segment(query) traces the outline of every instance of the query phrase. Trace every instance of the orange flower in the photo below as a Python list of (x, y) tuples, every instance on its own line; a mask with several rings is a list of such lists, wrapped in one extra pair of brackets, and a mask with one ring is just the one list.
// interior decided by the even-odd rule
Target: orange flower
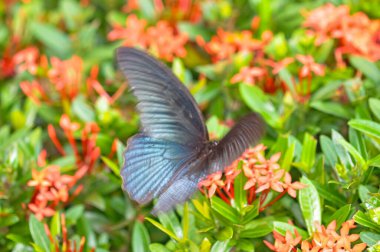
[(222, 179), (222, 172), (218, 172), (208, 176), (207, 178), (199, 183), (199, 188), (202, 189), (202, 187), (206, 187), (208, 192), (207, 194), (210, 199), (213, 195), (214, 195), (217, 188), (219, 187), (223, 187), (224, 185), (224, 183)]
[(39, 51), (37, 47), (32, 46), (18, 52), (14, 57), (14, 62), (18, 65), (17, 70), (18, 73), (25, 71), (27, 71), (32, 74), (35, 75), (37, 72), (38, 67)]
[(324, 71), (325, 67), (322, 65), (315, 62), (313, 57), (309, 55), (298, 55), (297, 54), (296, 59), (303, 64), (303, 66), (300, 71), (300, 75), (301, 77), (305, 77), (310, 76), (313, 72), (315, 75), (322, 76), (326, 73)]
[(140, 20), (134, 15), (130, 15), (127, 19), (125, 28), (118, 25), (114, 25), (114, 29), (108, 34), (108, 40), (123, 40), (123, 44), (127, 46), (139, 46), (153, 53), (158, 57), (167, 61), (172, 61), (176, 57), (183, 57), (186, 55), (185, 44), (187, 43), (188, 39), (187, 35), (180, 33), (167, 22), (165, 21), (159, 21), (156, 25), (146, 29), (146, 20)]
[(301, 241), (302, 239), (297, 234), (295, 229), (296, 236), (295, 240), (287, 230), (285, 237), (281, 235), (274, 231), (273, 234), (275, 241), (273, 245), (265, 240), (264, 243), (273, 251), (280, 252), (297, 251), (301, 242), (301, 251), (306, 252), (339, 251), (356, 252), (362, 252), (367, 247), (365, 243), (356, 244), (351, 249), (351, 243), (359, 239), (359, 235), (355, 234), (349, 235), (349, 230), (355, 228), (354, 220), (349, 220), (343, 223), (340, 231), (340, 235), (335, 231), (336, 227), (336, 222), (334, 219), (326, 228), (322, 225), (317, 224), (317, 231), (313, 235), (310, 241), (305, 240)]
[(243, 82), (247, 84), (253, 85), (258, 81), (262, 81), (263, 79), (267, 74), (267, 72), (265, 68), (255, 67), (243, 67), (238, 74), (234, 75), (231, 80), (231, 83), (234, 83)]
[(47, 207), (47, 201), (45, 200), (43, 201), (38, 201), (34, 203), (30, 203), (29, 202), (28, 207), (33, 214), (35, 214), (36, 218), (39, 220), (41, 220), (45, 218), (46, 217), (50, 217), (54, 215), (55, 211), (55, 210), (50, 207)]
[(350, 10), (348, 6), (344, 5), (338, 6), (328, 3), (306, 14), (306, 19), (304, 23), (304, 26), (310, 29), (309, 34), (316, 36), (316, 45), (319, 45), (328, 39), (336, 39), (338, 42), (338, 47), (335, 52), (336, 58), (339, 66), (344, 66), (342, 55), (345, 54), (355, 54), (366, 58), (371, 61), (376, 61), (380, 59), (380, 43), (378, 39), (378, 32), (380, 29), (380, 20), (370, 20), (367, 15), (361, 12), (350, 15)]
[(54, 85), (56, 89), (60, 94), (63, 99), (67, 99), (72, 100), (78, 95), (80, 86), (82, 85), (82, 80), (83, 62), (81, 58), (74, 55), (73, 57), (67, 60), (63, 61), (57, 58), (53, 57), (51, 60), (52, 68), (48, 72), (48, 76), (50, 80)]
[(50, 181), (46, 180), (46, 173), (44, 170), (40, 171), (35, 170), (37, 169), (32, 169), (32, 180), (31, 180), (27, 182), (27, 186), (34, 187), (46, 187), (51, 185)]

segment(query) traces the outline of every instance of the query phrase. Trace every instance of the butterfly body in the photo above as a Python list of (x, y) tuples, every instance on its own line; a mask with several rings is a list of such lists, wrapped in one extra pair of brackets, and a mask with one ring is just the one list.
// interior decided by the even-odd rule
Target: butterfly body
[(184, 202), (197, 190), (197, 185), (206, 175), (222, 170), (240, 156), (245, 149), (253, 142), (258, 140), (263, 130), (263, 125), (259, 117), (254, 114), (248, 115), (232, 128), (230, 132), (219, 142), (209, 140), (208, 133), (201, 113), (189, 91), (166, 66), (147, 54), (137, 49), (123, 47), (118, 49), (117, 58), (119, 66), (125, 75), (131, 90), (138, 100), (137, 108), (140, 113), (141, 132), (128, 140), (127, 146), (124, 156), (125, 161), (120, 173), (123, 180), (123, 187), (129, 194), (131, 198), (141, 204), (145, 204), (155, 198), (159, 198), (152, 213), (164, 212), (171, 209), (177, 204)]

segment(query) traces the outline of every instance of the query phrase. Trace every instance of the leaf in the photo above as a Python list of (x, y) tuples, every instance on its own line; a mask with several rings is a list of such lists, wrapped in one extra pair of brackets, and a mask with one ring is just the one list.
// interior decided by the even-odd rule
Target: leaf
[(244, 191), (244, 186), (247, 180), (242, 171), (242, 162), (239, 162), (238, 167), (237, 169), (241, 171), (235, 179), (234, 182), (234, 196), (236, 207), (239, 211), (247, 204), (247, 194), (246, 196), (247, 191), (245, 189)]
[(226, 241), (222, 241), (224, 242), (219, 241), (215, 242), (210, 251), (211, 252), (225, 252), (230, 251), (230, 247), (229, 249), (228, 244), (229, 241), (228, 240)]
[(279, 75), (280, 78), (285, 84), (290, 91), (294, 98), (295, 96), (296, 98), (296, 92), (294, 86), (294, 84), (292, 80), (292, 76), (289, 71), (285, 68), (284, 68), (280, 70)]
[(265, 236), (272, 232), (274, 227), (273, 222), (269, 221), (265, 218), (262, 219), (254, 220), (245, 225), (244, 230), (240, 232), (240, 237), (243, 238), (257, 238)]
[(378, 140), (380, 139), (380, 124), (374, 122), (369, 120), (359, 119), (353, 119), (348, 122), (349, 126), (350, 126)]
[(32, 22), (30, 27), (31, 31), (35, 38), (45, 45), (49, 49), (51, 50), (53, 55), (56, 55), (61, 58), (67, 58), (71, 54), (72, 50), (71, 45), (71, 41), (67, 35), (50, 24), (41, 23), (37, 22)]
[(241, 211), (241, 213), (243, 216), (243, 218), (242, 223), (246, 223), (250, 221), (259, 215), (260, 200), (258, 199), (257, 199), (249, 205), (245, 206)]
[(378, 120), (380, 120), (380, 99), (374, 98), (370, 98), (369, 101), (369, 106), (371, 110), (371, 112), (375, 115)]
[(179, 242), (180, 240), (181, 239), (177, 237), (173, 232), (166, 228), (160, 223), (148, 217), (144, 218), (151, 223), (166, 234), (175, 240)]
[(183, 209), (182, 226), (183, 239), (188, 239), (189, 237), (189, 220), (190, 222), (189, 215), (188, 202), (185, 202)]
[[(172, 251), (170, 250), (163, 245), (158, 243), (153, 243), (149, 245), (149, 250), (146, 251), (157, 252), (168, 252)], [(140, 251), (138, 250), (133, 250), (136, 251)]]
[(355, 221), (356, 222), (361, 225), (369, 228), (374, 230), (379, 233), (380, 233), (380, 226), (375, 223), (371, 220), (369, 216), (366, 215), (366, 214), (359, 210), (354, 216), (353, 218)]
[(379, 167), (380, 169), (380, 154), (376, 156), (368, 161), (368, 165), (370, 166)]
[(252, 110), (260, 114), (269, 125), (275, 128), (282, 128), (282, 124), (280, 120), (280, 117), (271, 101), (269, 99), (260, 88), (241, 83), (239, 86), (240, 93), (244, 101), (248, 106)]
[(233, 223), (238, 223), (239, 221), (238, 214), (234, 208), (229, 205), (221, 199), (217, 197), (212, 197), (211, 202), (211, 208), (221, 215), (222, 216), (227, 219)]
[(363, 242), (367, 243), (367, 246), (373, 246), (378, 242), (380, 241), (380, 234), (378, 234), (366, 231), (364, 231), (360, 233), (360, 238)]
[(322, 223), (321, 220), (322, 209), (321, 208), (319, 196), (317, 190), (310, 180), (305, 177), (302, 177), (300, 182), (308, 186), (300, 190), (298, 196), (299, 203), (307, 228), (309, 234), (311, 235), (316, 231), (315, 223)]
[(51, 235), (52, 237), (56, 237), (60, 235), (61, 233), (61, 222), (60, 213), (57, 211), (54, 215), (51, 221), (50, 225), (50, 229)]
[(362, 203), (363, 202), (364, 202), (371, 198), (370, 192), (368, 188), (366, 186), (362, 185), (359, 186), (358, 194), (359, 192), (359, 197)]
[(32, 214), (30, 217), (29, 222), (29, 227), (31, 235), (35, 244), (43, 250), (43, 251), (48, 252), (50, 251), (50, 245), (48, 237), (45, 231), (44, 226), (41, 222), (38, 221), (36, 217)]
[(313, 108), (324, 113), (328, 114), (345, 119), (349, 119), (351, 116), (349, 111), (346, 107), (339, 103), (333, 102), (329, 102), (315, 101), (310, 104), (310, 106)]
[(149, 235), (144, 225), (141, 223), (137, 221), (136, 221), (133, 227), (132, 236), (132, 251), (149, 251), (149, 246), (150, 240)]
[(325, 156), (327, 161), (331, 167), (335, 167), (336, 164), (338, 159), (334, 146), (334, 145), (330, 138), (327, 137), (322, 135), (320, 138), (321, 148)]
[(120, 178), (121, 177), (120, 172), (120, 168), (119, 168), (118, 164), (117, 164), (107, 157), (103, 156), (101, 158), (103, 162), (107, 165), (116, 176)]
[[(353, 156), (357, 163), (361, 168), (365, 171), (367, 167), (366, 162), (359, 152), (349, 143), (340, 135), (336, 134), (335, 136), (335, 140), (341, 145)], [(335, 130), (333, 133), (334, 134)]]
[(304, 230), (302, 229), (285, 222), (274, 221), (273, 223), (274, 227), (274, 230), (284, 236), (285, 236), (287, 230), (288, 230), (293, 234), (294, 234), (294, 230), (298, 230), (297, 231), (303, 239), (307, 239), (309, 237), (308, 233)]
[(345, 199), (338, 191), (330, 189), (331, 188), (324, 188), (328, 185), (321, 186), (318, 182), (314, 181), (312, 181), (313, 184), (316, 188), (320, 196), (324, 199), (337, 206), (341, 206), (346, 204), (347, 203)]
[(217, 232), (216, 235), (217, 240), (221, 241), (225, 241), (231, 239), (233, 236), (233, 232), (234, 234), (232, 227), (228, 227), (228, 226), (224, 228)]
[(340, 80), (338, 81), (332, 81), (327, 83), (322, 87), (317, 90), (316, 91), (312, 96), (312, 102), (314, 102), (318, 101), (322, 99), (331, 98), (334, 94), (337, 89), (342, 86), (342, 81)]
[(309, 173), (311, 170), (315, 162), (315, 157), (317, 141), (316, 140), (314, 137), (307, 133), (304, 136), (303, 146), (301, 156), (301, 162), (303, 170), (307, 173)]
[(336, 225), (337, 223), (336, 229), (339, 229), (343, 222), (345, 222), (349, 216), (349, 215), (351, 211), (351, 206), (352, 205), (348, 204), (335, 211), (335, 213), (331, 215), (327, 218), (326, 223), (327, 224), (331, 223), (334, 220), (336, 220)]
[(76, 205), (70, 208), (66, 211), (66, 215), (67, 223), (72, 224), (76, 223), (83, 214), (84, 212), (84, 206), (80, 204), (78, 205)]
[(362, 72), (365, 76), (369, 78), (377, 84), (380, 84), (380, 69), (373, 63), (369, 61), (364, 58), (357, 56), (351, 56), (350, 59), (349, 58), (351, 64), (357, 69)]
[(165, 227), (174, 232), (177, 237), (183, 238), (182, 226), (181, 225), (176, 214), (175, 215), (174, 211), (168, 211), (170, 212), (160, 214), (159, 213), (158, 218), (161, 224)]
[(295, 149), (295, 143), (292, 143), (287, 149), (284, 156), (283, 157), (281, 164), (281, 168), (285, 170), (286, 171), (290, 171), (291, 165), (293, 160)]
[(95, 113), (91, 106), (90, 106), (86, 103), (85, 98), (81, 95), (79, 95), (73, 100), (72, 105), (72, 112), (80, 119), (85, 122), (91, 122), (95, 120)]

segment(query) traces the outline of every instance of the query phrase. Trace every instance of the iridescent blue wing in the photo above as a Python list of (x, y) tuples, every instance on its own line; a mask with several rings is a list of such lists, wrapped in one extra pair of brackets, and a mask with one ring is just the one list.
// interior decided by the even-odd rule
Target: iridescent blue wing
[(221, 140), (213, 149), (210, 154), (208, 163), (211, 165), (208, 169), (207, 174), (210, 174), (215, 172), (224, 170), (228, 166), (234, 161), (241, 156), (244, 151), (251, 145), (256, 144), (264, 133), (264, 124), (261, 118), (256, 114), (250, 114), (239, 121)]
[(131, 198), (141, 204), (144, 204), (152, 200), (152, 198), (159, 196), (162, 192), (168, 188), (169, 182), (175, 175), (178, 170), (185, 169), (189, 161), (193, 158), (191, 148), (174, 142), (149, 137), (143, 134), (139, 134), (129, 139), (124, 156), (125, 160), (123, 168), (121, 170), (121, 174), (123, 181), (123, 187), (129, 194)]
[(139, 109), (143, 133), (157, 139), (161, 139), (188, 145), (195, 146), (208, 141), (208, 134), (200, 111), (194, 99), (188, 90), (166, 66), (144, 52), (133, 48), (126, 47), (122, 47), (117, 50), (117, 58), (118, 64), (125, 75), (127, 79), (132, 91), (138, 100), (137, 108)]

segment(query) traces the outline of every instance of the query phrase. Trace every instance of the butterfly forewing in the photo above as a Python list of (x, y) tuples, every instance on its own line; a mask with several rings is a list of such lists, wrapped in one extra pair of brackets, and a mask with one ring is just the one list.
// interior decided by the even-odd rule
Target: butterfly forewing
[(117, 55), (118, 65), (124, 73), (132, 90), (138, 101), (137, 107), (140, 113), (143, 132), (152, 137), (188, 145), (195, 146), (208, 140), (208, 134), (200, 111), (195, 101), (187, 89), (167, 67), (155, 59), (143, 52), (139, 50), (127, 47), (118, 48)]

